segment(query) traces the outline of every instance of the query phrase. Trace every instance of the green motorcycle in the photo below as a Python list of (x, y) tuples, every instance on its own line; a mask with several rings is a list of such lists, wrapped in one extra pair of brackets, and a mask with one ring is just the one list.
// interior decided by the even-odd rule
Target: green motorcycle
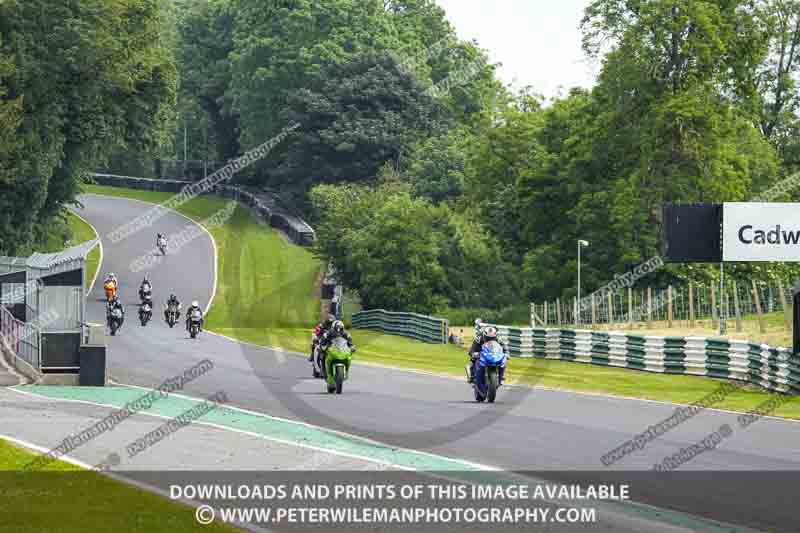
[(331, 341), (324, 354), (324, 361), (325, 375), (328, 393), (334, 393), (341, 394), (343, 383), (348, 377), (352, 358), (352, 350), (345, 339), (341, 337), (337, 337)]

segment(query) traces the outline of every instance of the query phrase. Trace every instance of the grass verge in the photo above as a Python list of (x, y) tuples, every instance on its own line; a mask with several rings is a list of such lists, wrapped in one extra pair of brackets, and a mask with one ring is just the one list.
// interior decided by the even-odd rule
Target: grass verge
[[(212, 229), (219, 251), (220, 284), (208, 323), (208, 329), (239, 340), (301, 353), (309, 353), (311, 330), (320, 305), (313, 297), (313, 287), (320, 265), (307, 250), (289, 244), (272, 230), (268, 230), (243, 209), (239, 209), (231, 220), (222, 227)], [(509, 382), (549, 387), (578, 392), (588, 392), (680, 403), (692, 403), (718, 388), (719, 382), (711, 378), (658, 374), (577, 363), (536, 359), (513, 359), (509, 369)], [(354, 340), (358, 347), (357, 360), (366, 362), (463, 378), (467, 349), (448, 345), (433, 345), (372, 331), (353, 330)], [(714, 407), (745, 412), (768, 400), (770, 394), (748, 387), (727, 397)], [(205, 197), (193, 200), (181, 207), (180, 212), (199, 222), (225, 206), (225, 200)], [(92, 186), (86, 192), (157, 202), (165, 201), (171, 194)], [(252, 317), (252, 321), (236, 320), (236, 305), (250, 306), (255, 302), (263, 302), (264, 315)], [(800, 400), (792, 400), (779, 408), (774, 415), (800, 419)], [(240, 239), (242, 254), (238, 260), (230, 254), (236, 239)], [(234, 282), (247, 291), (232, 290)], [(245, 296), (243, 303), (234, 299), (237, 294)], [(264, 319), (265, 314), (278, 317)], [(465, 383), (465, 395), (470, 395)]]
[[(29, 250), (25, 250), (24, 256), (34, 252), (45, 253), (52, 253), (59, 252), (70, 246), (76, 245), (96, 239), (96, 235), (92, 227), (69, 210), (66, 214), (66, 224), (59, 222), (53, 225), (46, 241)], [(100, 260), (100, 249), (98, 245), (88, 254), (86, 262), (86, 275), (87, 283), (91, 282), (99, 266)]]
[[(172, 533), (193, 532), (198, 530), (194, 509), (182, 504), (109, 478), (96, 472), (87, 471), (63, 461), (52, 461), (41, 472), (31, 473), (19, 470), (39, 455), (0, 439), (0, 492), (4, 511), (0, 523), (0, 531), (13, 531), (17, 533), (83, 533), (89, 531), (111, 531), (123, 533)], [(231, 526), (215, 524), (203, 527), (204, 532), (230, 532), (242, 531)]]

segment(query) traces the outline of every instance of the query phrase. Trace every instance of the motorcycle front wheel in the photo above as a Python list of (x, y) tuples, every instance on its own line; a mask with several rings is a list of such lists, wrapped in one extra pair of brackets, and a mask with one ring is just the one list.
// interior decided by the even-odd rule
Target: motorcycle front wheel
[(336, 367), (335, 374), (335, 389), (337, 394), (341, 394), (343, 385), (344, 377), (344, 367), (340, 365)]
[(487, 399), (489, 403), (495, 403), (496, 394), (499, 384), (498, 370), (495, 368), (491, 368), (488, 370), (487, 383), (488, 387), (487, 394)]

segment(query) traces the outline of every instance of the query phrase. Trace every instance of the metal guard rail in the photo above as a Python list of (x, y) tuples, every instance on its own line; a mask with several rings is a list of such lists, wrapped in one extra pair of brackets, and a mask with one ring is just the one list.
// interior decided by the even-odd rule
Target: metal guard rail
[(380, 309), (357, 312), (352, 315), (352, 326), (357, 329), (365, 329), (378, 330), (387, 333), (406, 337), (434, 344), (447, 344), (449, 335), (449, 324), (447, 320), (413, 313), (393, 312)]
[(510, 354), (517, 357), (539, 357), (661, 373), (703, 376), (740, 381), (756, 385), (772, 391), (793, 394), (800, 394), (800, 356), (792, 354), (790, 349), (735, 340), (700, 337), (669, 337), (649, 336), (612, 332), (547, 328), (517, 328), (497, 326), (499, 338), (507, 344)]

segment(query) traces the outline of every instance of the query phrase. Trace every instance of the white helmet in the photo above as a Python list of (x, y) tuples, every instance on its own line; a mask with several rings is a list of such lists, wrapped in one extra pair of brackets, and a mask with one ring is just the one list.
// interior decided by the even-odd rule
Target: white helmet
[(488, 340), (496, 340), (497, 338), (498, 332), (496, 328), (492, 326), (487, 326), (483, 331), (484, 338)]
[(197, 301), (193, 301), (191, 305), (193, 306), (191, 307), (199, 307), (199, 303)]

